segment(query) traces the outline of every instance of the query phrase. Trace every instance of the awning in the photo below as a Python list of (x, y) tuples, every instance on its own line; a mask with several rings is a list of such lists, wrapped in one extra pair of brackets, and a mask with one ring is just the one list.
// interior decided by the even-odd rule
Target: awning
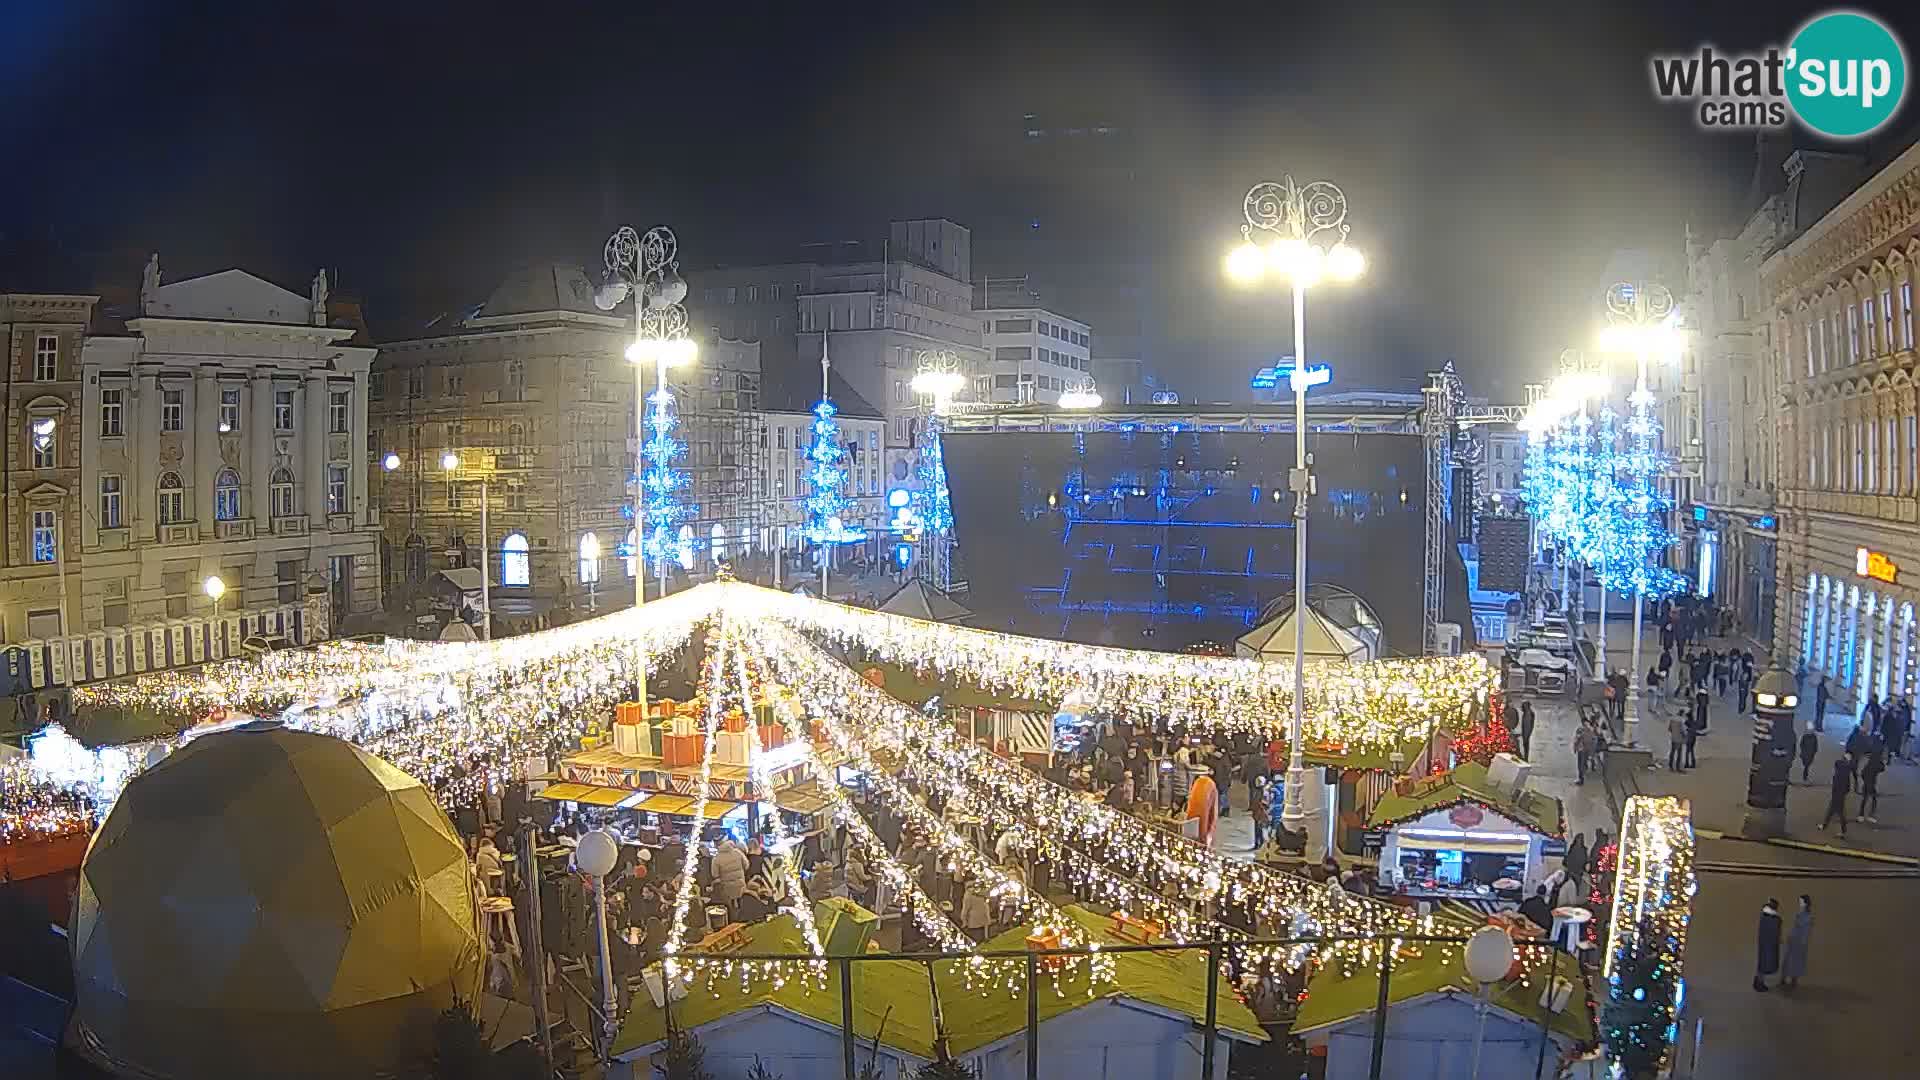
[(584, 796), (595, 790), (594, 786), (569, 782), (551, 784), (534, 794), (534, 797), (554, 801), (578, 801)]

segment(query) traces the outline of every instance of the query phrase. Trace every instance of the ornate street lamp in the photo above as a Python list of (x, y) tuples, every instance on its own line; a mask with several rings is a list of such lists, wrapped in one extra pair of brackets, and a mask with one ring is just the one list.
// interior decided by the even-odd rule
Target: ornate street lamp
[[(594, 298), (597, 308), (609, 312), (631, 297), (635, 324), (634, 340), (624, 352), (635, 372), (634, 580), (636, 612), (644, 603), (647, 558), (654, 559), (664, 595), (667, 551), (673, 540), (673, 524), (692, 510), (676, 499), (676, 490), (687, 485), (685, 476), (672, 468), (674, 460), (684, 454), (684, 444), (674, 433), (677, 421), (666, 379), (666, 369), (694, 363), (698, 347), (688, 336), (688, 319), (683, 303), (688, 289), (677, 268), (677, 238), (668, 227), (655, 227), (642, 236), (629, 226), (620, 226), (607, 241), (602, 252), (606, 275)], [(636, 632), (636, 699), (645, 709), (647, 659), (643, 637)], [(656, 377), (656, 391), (649, 397), (644, 379), (650, 364)], [(649, 523), (647, 490), (653, 488), (654, 508)]]
[(1289, 474), (1289, 484), (1294, 493), (1295, 555), (1294, 595), (1295, 599), (1294, 682), (1289, 744), (1290, 759), (1281, 821), (1289, 831), (1301, 831), (1307, 820), (1306, 790), (1311, 782), (1303, 757), (1304, 678), (1307, 581), (1307, 499), (1314, 491), (1306, 445), (1306, 391), (1312, 384), (1325, 381), (1326, 369), (1309, 367), (1304, 341), (1304, 302), (1307, 289), (1325, 280), (1350, 281), (1364, 273), (1365, 261), (1360, 252), (1347, 244), (1347, 200), (1341, 188), (1329, 182), (1317, 181), (1302, 186), (1286, 175), (1281, 182), (1260, 183), (1248, 191), (1243, 204), (1245, 241), (1227, 257), (1226, 272), (1237, 283), (1250, 285), (1269, 277), (1284, 279), (1292, 288), (1295, 363), (1289, 380), (1295, 394), (1296, 466)]

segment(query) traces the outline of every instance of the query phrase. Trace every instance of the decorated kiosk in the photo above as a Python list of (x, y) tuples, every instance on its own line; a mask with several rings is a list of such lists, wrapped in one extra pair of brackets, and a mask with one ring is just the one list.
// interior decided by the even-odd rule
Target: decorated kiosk
[(1566, 835), (1561, 801), (1526, 787), (1528, 764), (1503, 753), (1488, 766), (1469, 760), (1446, 772), (1419, 779), (1403, 779), (1374, 807), (1368, 825), (1382, 835), (1379, 861), (1380, 883), (1404, 895), (1426, 899), (1450, 899), (1489, 904), (1522, 900), (1543, 876), (1542, 859), (1561, 849)]

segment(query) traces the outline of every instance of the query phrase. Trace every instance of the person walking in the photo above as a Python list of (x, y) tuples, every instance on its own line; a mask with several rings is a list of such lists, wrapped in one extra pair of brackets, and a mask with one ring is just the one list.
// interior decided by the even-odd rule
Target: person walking
[(1590, 725), (1583, 719), (1573, 740), (1573, 747), (1576, 759), (1577, 776), (1576, 785), (1584, 785), (1585, 776), (1587, 772), (1593, 736)]
[(1518, 733), (1518, 741), (1520, 756), (1523, 760), (1530, 760), (1531, 750), (1531, 740), (1535, 727), (1536, 720), (1531, 700), (1521, 703)]
[(1677, 772), (1684, 772), (1685, 749), (1688, 739), (1689, 726), (1679, 713), (1673, 713), (1668, 720), (1669, 746), (1667, 764), (1670, 771)]
[(1625, 672), (1616, 670), (1610, 678), (1610, 684), (1614, 691), (1612, 700), (1613, 704), (1613, 715), (1610, 719), (1615, 726), (1624, 720), (1625, 709), (1629, 688), (1629, 681)]
[(1793, 990), (1806, 972), (1813, 920), (1810, 894), (1801, 894), (1800, 906), (1787, 933), (1785, 950), (1781, 970), (1781, 987), (1786, 990)]
[(1662, 673), (1657, 665), (1649, 668), (1646, 677), (1646, 684), (1651, 701), (1657, 706), (1664, 701)]
[(1253, 849), (1257, 852), (1264, 847), (1266, 840), (1266, 830), (1271, 814), (1271, 789), (1266, 775), (1262, 774), (1254, 777), (1250, 785), (1249, 802), (1249, 813), (1252, 818), (1253, 830)]
[(1803, 733), (1799, 741), (1798, 751), (1803, 770), (1803, 783), (1810, 783), (1810, 768), (1818, 752), (1819, 742), (1817, 734), (1810, 730)]
[(1813, 720), (1813, 731), (1824, 731), (1824, 719), (1829, 699), (1827, 676), (1822, 674), (1815, 688), (1815, 706)]
[(1876, 694), (1870, 694), (1867, 702), (1862, 711), (1861, 724), (1872, 734), (1879, 734), (1881, 730), (1882, 716), (1882, 709)]
[(1567, 872), (1569, 881), (1574, 884), (1576, 891), (1576, 903), (1579, 898), (1578, 891), (1586, 873), (1588, 854), (1584, 832), (1579, 832), (1568, 845), (1562, 860), (1562, 866)]
[(1858, 819), (1871, 824), (1877, 824), (1877, 815), (1879, 794), (1877, 789), (1878, 779), (1886, 768), (1885, 752), (1876, 746), (1867, 756), (1860, 770), (1860, 801)]
[(1758, 992), (1768, 992), (1767, 977), (1776, 973), (1780, 968), (1781, 938), (1782, 929), (1777, 900), (1769, 898), (1762, 909), (1757, 928), (1757, 958), (1753, 989)]
[(1728, 687), (1728, 662), (1725, 654), (1715, 653), (1712, 669), (1716, 694), (1721, 697), (1725, 697)]
[(1836, 760), (1831, 777), (1829, 803), (1819, 829), (1823, 832), (1837, 816), (1839, 820), (1841, 838), (1845, 839), (1847, 822), (1845, 811), (1846, 797), (1852, 790), (1853, 774), (1850, 757), (1844, 756)]
[(1704, 723), (1688, 723), (1686, 726), (1684, 748), (1684, 767), (1689, 769), (1697, 767), (1696, 752), (1696, 742), (1704, 727)]
[(1708, 718), (1711, 698), (1706, 688), (1702, 687), (1695, 694), (1692, 713), (1690, 720), (1690, 726), (1697, 734), (1704, 733), (1708, 730)]

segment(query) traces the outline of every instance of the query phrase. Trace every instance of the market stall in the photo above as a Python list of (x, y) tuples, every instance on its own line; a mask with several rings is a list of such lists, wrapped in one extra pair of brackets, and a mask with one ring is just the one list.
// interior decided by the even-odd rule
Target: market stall
[(1561, 801), (1526, 787), (1526, 770), (1502, 754), (1493, 769), (1470, 760), (1443, 774), (1402, 781), (1374, 807), (1369, 827), (1383, 833), (1379, 863), (1381, 885), (1411, 897), (1496, 903), (1522, 900), (1543, 875), (1541, 863), (1549, 848), (1557, 850), (1566, 835)]

